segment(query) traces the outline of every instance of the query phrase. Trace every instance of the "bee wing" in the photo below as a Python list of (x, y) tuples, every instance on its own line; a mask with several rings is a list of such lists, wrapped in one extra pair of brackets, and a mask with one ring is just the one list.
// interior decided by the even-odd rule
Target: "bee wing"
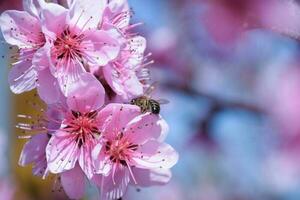
[(158, 82), (153, 82), (146, 90), (144, 94), (145, 94), (145, 95), (150, 97), (152, 92), (154, 91), (158, 84)]
[(170, 103), (170, 101), (165, 99), (160, 99), (156, 101), (160, 104), (161, 104), (161, 105)]

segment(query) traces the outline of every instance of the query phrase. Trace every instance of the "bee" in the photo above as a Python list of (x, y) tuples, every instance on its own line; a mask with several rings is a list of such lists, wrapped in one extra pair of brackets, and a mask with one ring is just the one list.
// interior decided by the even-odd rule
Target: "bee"
[(152, 84), (146, 91), (142, 96), (132, 99), (130, 103), (139, 107), (140, 107), (142, 113), (150, 112), (154, 114), (159, 114), (161, 109), (160, 110), (160, 105), (169, 103), (169, 101), (164, 99), (156, 100), (152, 99), (150, 95), (153, 91), (155, 88), (154, 84)]

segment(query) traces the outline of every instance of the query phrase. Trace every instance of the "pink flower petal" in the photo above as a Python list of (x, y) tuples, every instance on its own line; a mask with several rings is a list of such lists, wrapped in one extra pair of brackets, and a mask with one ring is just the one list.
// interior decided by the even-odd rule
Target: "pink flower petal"
[(22, 11), (16, 11), (8, 10), (10, 11), (6, 11), (1, 15), (0, 19), (1, 29), (4, 37), (7, 43), (18, 46), (20, 48), (33, 48), (33, 46), (39, 45), (41, 41), (44, 38), (40, 36), (41, 29), (39, 23), (37, 19), (26, 12)]
[[(78, 62), (74, 63), (74, 61), (67, 66), (63, 65), (58, 70), (56, 65), (51, 65), (50, 69), (52, 74), (57, 78), (58, 82), (63, 93), (66, 97), (68, 95), (70, 87), (73, 85), (76, 85), (77, 82), (80, 81), (80, 76), (86, 72), (82, 64)], [(57, 60), (55, 59), (50, 62)]]
[(145, 38), (141, 36), (136, 36), (132, 38), (131, 38), (129, 42), (129, 46), (132, 51), (128, 60), (126, 63), (127, 67), (140, 65), (141, 64), (144, 57), (143, 57), (147, 44), (147, 42)]
[(122, 197), (125, 193), (127, 189), (128, 185), (130, 181), (130, 177), (129, 173), (127, 169), (123, 167), (124, 168), (121, 168), (117, 169), (114, 175), (114, 180), (112, 172), (109, 176), (103, 176), (99, 175), (95, 176), (93, 180), (99, 188), (100, 190), (100, 199), (103, 200), (107, 200), (118, 199)]
[(62, 94), (57, 81), (50, 72), (49, 68), (44, 70), (39, 72), (38, 77), (38, 83), (37, 88), (40, 98), (48, 104), (53, 104), (59, 102), (59, 101), (63, 95), (64, 94)]
[(38, 2), (36, 1), (38, 0), (23, 0), (23, 5), (24, 11), (25, 11), (31, 14), (32, 16), (39, 17), (39, 13), (40, 7)]
[[(123, 100), (127, 101), (137, 96), (139, 96), (143, 94), (143, 85), (139, 80), (134, 71), (128, 72), (132, 74), (128, 75), (124, 75), (127, 77), (122, 78), (123, 74), (118, 74), (120, 75), (116, 77), (117, 71), (109, 64), (104, 67), (103, 68), (103, 72), (105, 79), (110, 86), (114, 91), (117, 94), (121, 96)], [(124, 79), (126, 80), (124, 82), (123, 78)]]
[(110, 0), (108, 6), (109, 8), (112, 13), (118, 13), (125, 12), (130, 10), (128, 3), (128, 1), (126, 0)]
[(36, 87), (37, 73), (36, 69), (32, 66), (32, 64), (30, 60), (23, 60), (13, 66), (9, 73), (8, 81), (9, 81), (10, 88), (14, 93), (19, 94), (33, 89)]
[(25, 144), (20, 156), (19, 163), (19, 165), (24, 166), (28, 165), (32, 163), (34, 164), (33, 173), (33, 174), (41, 176), (45, 175), (47, 167), (46, 156), (46, 152), (45, 152), (49, 139), (48, 135), (45, 133), (40, 133), (42, 134), (37, 134), (35, 135)]
[(98, 122), (99, 120), (99, 127), (103, 127), (104, 129), (102, 135), (103, 133), (106, 138), (114, 138), (115, 136), (115, 131), (113, 130), (123, 130), (130, 121), (140, 114), (140, 108), (136, 106), (127, 104), (123, 104), (111, 103), (113, 104), (109, 104), (104, 108), (100, 111), (98, 115), (99, 117)]
[(109, 173), (112, 167), (108, 157), (105, 155), (103, 147), (101, 144), (97, 144), (93, 149), (92, 152), (93, 166), (95, 167), (95, 171), (97, 174), (101, 174), (107, 176)]
[(163, 132), (162, 129), (161, 125), (158, 123), (159, 117), (160, 116), (152, 114), (150, 113), (145, 113), (147, 114), (140, 115), (136, 117), (129, 123), (124, 131), (125, 135), (137, 144), (142, 144), (148, 140), (152, 138), (155, 139), (160, 138)]
[(63, 172), (71, 169), (74, 168), (79, 156), (79, 151), (77, 142), (75, 140), (75, 136), (67, 132), (59, 131), (57, 131), (52, 137), (49, 142), (46, 149), (46, 154), (48, 165), (49, 170), (53, 173), (55, 174)]
[[(52, 104), (54, 105), (48, 105), (47, 110), (45, 113), (45, 117), (49, 119), (51, 119), (47, 127), (51, 130), (58, 130), (60, 127), (64, 117), (64, 114), (60, 112), (62, 111), (58, 109), (57, 108), (57, 104)], [(66, 105), (64, 101), (66, 99), (62, 99), (61, 101), (60, 99), (59, 105), (63, 106), (61, 107), (66, 107)]]
[(93, 167), (92, 150), (94, 148), (95, 144), (91, 142), (87, 143), (89, 144), (83, 144), (83, 147), (81, 148), (80, 149), (79, 164), (81, 168), (84, 172), (88, 178), (89, 179), (91, 179), (93, 176), (95, 172), (95, 171)]
[(41, 177), (44, 179), (45, 179), (48, 174), (47, 163), (45, 156), (44, 154), (44, 158), (36, 162), (33, 167), (32, 170), (33, 175)]
[(49, 43), (45, 43), (45, 45), (37, 50), (34, 55), (32, 61), (33, 67), (34, 65), (37, 70), (43, 70), (50, 67), (50, 59), (49, 61), (50, 53), (50, 45)]
[(77, 27), (84, 28), (84, 30), (93, 29), (97, 28), (99, 24), (101, 24), (102, 17), (104, 9), (106, 5), (106, 1), (100, 0), (76, 0), (78, 1), (73, 1), (73, 3), (71, 6), (70, 10), (70, 14), (71, 24), (76, 24)]
[(85, 188), (85, 179), (84, 174), (81, 168), (77, 165), (74, 168), (68, 171), (61, 173), (61, 182), (64, 189), (64, 190), (70, 199), (80, 199), (84, 196)]
[(39, 159), (43, 156), (45, 155), (45, 149), (49, 140), (49, 137), (46, 135), (48, 134), (40, 133), (42, 134), (37, 134), (35, 135), (25, 144), (20, 157), (19, 164), (22, 166), (24, 166), (34, 162)]
[(68, 10), (65, 8), (57, 4), (53, 3), (42, 3), (41, 8), (41, 15), (42, 29), (48, 39), (52, 39), (57, 37), (55, 33), (60, 33), (66, 28), (65, 26), (67, 18)]
[[(157, 185), (163, 185), (169, 182), (172, 176), (172, 174), (170, 170), (168, 169), (153, 169), (149, 170), (147, 169), (133, 168), (132, 170), (136, 180), (137, 184), (142, 187), (147, 187)], [(130, 183), (135, 186), (137, 186), (136, 185), (132, 179), (131, 179)]]
[(141, 146), (138, 150), (141, 154), (143, 156), (136, 157), (132, 159), (136, 162), (135, 166), (139, 168), (150, 169), (160, 168), (161, 169), (169, 169), (174, 166), (177, 162), (179, 157), (177, 152), (169, 145), (165, 143), (161, 143), (155, 140), (151, 140)]
[(166, 138), (169, 132), (169, 126), (165, 120), (160, 116), (159, 117), (159, 121), (157, 123), (161, 128), (161, 134), (159, 138), (156, 139), (160, 142), (163, 142)]
[(104, 103), (105, 92), (103, 87), (99, 81), (91, 74), (88, 73), (84, 73), (75, 84), (70, 85), (68, 89), (67, 100), (68, 107), (72, 110), (85, 112), (99, 109)]
[(143, 95), (143, 90), (144, 92), (143, 85), (140, 81), (138, 77), (137, 77), (135, 73), (132, 73), (126, 81), (124, 82), (125, 94), (122, 95), (126, 98), (123, 99), (129, 100), (135, 97)]
[(124, 28), (128, 27), (128, 26), (130, 22), (130, 13), (129, 15), (130, 9), (127, 0), (113, 0), (109, 2), (108, 5), (107, 9), (105, 11), (104, 19), (107, 23), (111, 23), (112, 19), (117, 18), (120, 13), (124, 13), (122, 17), (119, 17), (120, 20), (116, 20), (118, 21), (113, 24), (120, 29), (124, 29)]
[(115, 93), (121, 96), (123, 100), (127, 101), (135, 97), (143, 95), (143, 85), (140, 80), (137, 74), (138, 69), (141, 68), (144, 57), (144, 53), (146, 46), (146, 39), (140, 36), (136, 36), (123, 43), (126, 45), (123, 49), (122, 47), (120, 54), (115, 62), (104, 66), (103, 71), (104, 76), (109, 86), (113, 89)]
[[(120, 46), (118, 42), (115, 38), (112, 37), (113, 35), (106, 31), (98, 30), (97, 31), (93, 30), (94, 31), (87, 31), (86, 34), (87, 35), (86, 40), (82, 45), (86, 46), (87, 48), (92, 50), (86, 50), (87, 58), (89, 62), (94, 64), (95, 65), (99, 66), (103, 66), (107, 64), (110, 61), (114, 59), (118, 56), (120, 50)], [(117, 34), (115, 30), (113, 34), (118, 36), (121, 34)]]

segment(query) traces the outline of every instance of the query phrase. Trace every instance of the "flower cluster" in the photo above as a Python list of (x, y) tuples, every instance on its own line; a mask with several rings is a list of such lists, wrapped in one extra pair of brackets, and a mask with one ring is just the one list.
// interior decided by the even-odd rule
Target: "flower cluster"
[[(33, 174), (45, 177), (50, 174), (57, 174), (66, 193), (71, 199), (79, 199), (83, 197), (86, 179), (99, 188), (101, 200), (121, 199), (129, 185), (145, 187), (167, 183), (171, 177), (170, 168), (175, 165), (178, 159), (178, 155), (172, 147), (164, 142), (169, 127), (159, 114), (151, 112), (152, 103), (145, 97), (145, 91), (151, 89), (147, 67), (152, 61), (147, 61), (149, 56), (144, 54), (146, 43), (146, 39), (132, 32), (133, 28), (140, 24), (129, 24), (132, 13), (126, 0), (79, 0), (67, 1), (64, 6), (42, 0), (23, 0), (24, 11), (9, 10), (2, 13), (0, 20), (3, 37), (8, 44), (18, 47), (17, 54), (12, 56), (14, 60), (9, 76), (10, 89), (17, 94), (36, 89), (40, 98), (47, 104), (47, 108), (34, 124), (28, 123), (21, 123), (17, 126), (32, 133), (28, 136), (29, 140), (25, 145), (21, 154), (19, 164), (23, 166), (33, 163)], [(142, 96), (144, 103), (134, 103)], [(30, 120), (33, 116), (21, 115), (19, 116)], [(139, 106), (148, 106), (143, 109)]]

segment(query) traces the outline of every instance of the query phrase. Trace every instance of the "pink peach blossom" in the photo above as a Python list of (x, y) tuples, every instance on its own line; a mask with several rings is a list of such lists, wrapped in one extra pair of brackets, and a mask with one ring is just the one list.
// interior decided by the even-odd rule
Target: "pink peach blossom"
[(91, 162), (91, 152), (94, 146), (98, 143), (98, 139), (100, 135), (99, 123), (98, 122), (101, 117), (98, 113), (104, 102), (104, 89), (100, 83), (90, 73), (85, 73), (80, 78), (75, 85), (70, 86), (70, 92), (65, 101), (55, 105), (52, 105), (56, 114), (61, 120), (53, 119), (48, 119), (60, 124), (55, 127), (51, 126), (49, 130), (53, 132), (49, 141), (46, 147), (46, 158), (49, 172), (60, 175), (62, 185), (67, 195), (72, 199), (79, 199), (84, 195), (85, 177), (91, 178), (94, 172), (92, 163)]
[[(114, 37), (118, 37), (119, 32), (112, 27), (105, 30), (98, 30), (98, 26), (102, 20), (103, 9), (105, 8), (106, 2), (101, 0), (87, 1), (74, 1), (69, 3), (70, 8), (66, 8), (54, 3), (47, 3), (43, 0), (37, 1), (27, 0), (23, 2), (25, 11), (6, 11), (1, 16), (1, 28), (6, 42), (12, 45), (16, 45), (19, 49), (18, 53), (14, 56), (17, 60), (14, 65), (10, 73), (9, 80), (13, 93), (20, 93), (31, 90), (38, 86), (41, 93), (45, 93), (52, 89), (56, 93), (58, 85), (66, 96), (69, 85), (77, 81), (80, 75), (89, 71), (88, 67), (103, 66), (118, 56), (120, 45)], [(51, 87), (44, 87), (45, 84)], [(40, 78), (40, 73), (44, 74)], [(47, 82), (43, 81), (47, 78)]]
[(119, 52), (119, 42), (113, 37), (119, 34), (115, 29), (99, 30), (97, 29), (102, 20), (102, 16), (105, 5), (105, 1), (99, 0), (90, 1), (84, 0), (82, 1), (74, 1), (69, 8), (65, 8), (57, 4), (49, 3), (43, 3), (41, 6), (41, 19), (43, 33), (45, 34), (47, 42), (43, 50), (40, 51), (39, 57), (46, 63), (48, 58), (51, 73), (56, 77), (63, 92), (66, 94), (70, 85), (78, 80), (79, 76), (84, 73), (89, 71), (88, 68), (103, 66), (118, 56)]
[(83, 75), (81, 80), (77, 84), (70, 87), (70, 94), (67, 98), (65, 107), (60, 108), (59, 112), (63, 119), (59, 129), (55, 131), (48, 144), (46, 150), (46, 154), (49, 170), (51, 173), (58, 174), (73, 169), (78, 161), (79, 165), (87, 177), (91, 178), (93, 174), (93, 168), (91, 162), (91, 152), (93, 148), (97, 143), (100, 132), (98, 125), (99, 118), (102, 117), (98, 113), (104, 102), (104, 90), (101, 84), (90, 74), (87, 73)]
[(96, 173), (103, 174), (94, 177), (93, 179), (100, 189), (101, 193), (101, 199), (117, 199), (123, 196), (129, 184), (135, 185), (146, 186), (153, 184), (160, 184), (168, 182), (171, 175), (169, 169), (178, 161), (178, 155), (174, 149), (169, 145), (160, 140), (166, 134), (165, 127), (162, 126), (161, 119), (156, 115), (150, 113), (141, 115), (138, 107), (134, 106), (118, 104), (108, 104), (100, 113), (101, 116), (108, 115), (108, 120), (105, 121), (105, 125), (102, 133), (103, 141), (97, 145), (93, 151), (93, 157)]
[[(0, 18), (1, 28), (4, 38), (7, 43), (18, 47), (17, 54), (12, 56), (16, 59), (8, 79), (13, 93), (22, 93), (36, 88), (39, 96), (47, 105), (46, 113), (42, 107), (42, 114), (35, 117), (24, 115), (18, 115), (25, 120), (16, 126), (28, 134), (19, 138), (30, 139), (25, 144), (19, 159), (20, 166), (33, 165), (33, 174), (44, 178), (51, 173), (60, 176), (61, 183), (67, 195), (72, 199), (78, 199), (83, 198), (86, 180), (96, 184), (101, 192), (101, 200), (119, 199), (123, 197), (129, 185), (145, 187), (165, 184), (170, 181), (172, 175), (170, 169), (178, 162), (178, 153), (169, 145), (164, 142), (168, 130), (168, 126), (161, 116), (150, 113), (142, 114), (138, 106), (127, 104), (107, 103), (105, 89), (112, 89), (120, 101), (124, 102), (143, 94), (149, 78), (146, 66), (152, 62), (147, 60), (151, 54), (144, 55), (146, 47), (146, 39), (130, 31), (141, 23), (130, 25), (130, 19), (132, 13), (126, 0), (54, 0), (50, 2), (43, 0), (23, 0), (24, 11), (5, 11)], [(104, 89), (102, 85), (110, 87)], [(32, 123), (36, 118), (36, 124)]]
[(145, 50), (146, 46), (146, 40), (140, 36), (136, 36), (128, 40), (125, 47), (122, 49), (120, 54), (116, 61), (110, 63), (103, 68), (103, 74), (106, 81), (116, 94), (121, 96), (123, 100), (129, 100), (135, 97), (143, 94), (144, 89), (143, 78), (147, 79), (149, 74), (145, 68), (143, 70), (143, 63), (142, 65), (144, 59), (143, 54)]
[[(82, 197), (84, 193), (85, 177), (91, 178), (93, 174), (93, 167), (91, 163), (91, 151), (98, 142), (98, 138), (100, 134), (100, 125), (98, 122), (101, 117), (98, 113), (104, 102), (104, 90), (101, 84), (90, 73), (85, 73), (80, 78), (76, 85), (70, 86), (70, 96), (66, 97), (62, 93), (59, 102), (48, 106), (47, 112), (37, 120), (36, 124), (19, 123), (18, 127), (31, 133), (41, 132), (38, 134), (24, 136), (24, 138), (30, 137), (30, 139), (25, 145), (21, 154), (19, 163), (23, 166), (33, 163), (33, 174), (45, 177), (49, 173), (58, 174), (61, 178), (61, 182), (64, 189), (68, 196), (73, 199), (77, 199)], [(20, 115), (19, 117), (27, 119), (34, 120), (33, 116)], [(76, 182), (76, 190), (73, 190), (74, 184)]]
[(118, 57), (103, 68), (103, 70), (100, 70), (100, 76), (103, 73), (104, 78), (113, 91), (118, 95), (124, 100), (128, 100), (134, 97), (139, 96), (143, 94), (143, 89), (144, 85), (143, 81), (147, 80), (149, 75), (144, 67), (150, 63), (144, 63), (148, 56), (144, 57), (144, 52), (146, 48), (146, 40), (141, 36), (131, 33), (131, 29), (141, 24), (139, 23), (130, 25), (131, 12), (129, 8), (128, 4), (126, 0), (114, 0), (109, 2), (104, 12), (103, 18), (103, 22), (100, 27), (100, 29), (109, 29), (112, 27), (116, 28), (122, 34), (118, 37), (119, 43), (122, 44), (120, 53)]
[(37, 70), (33, 63), (35, 59), (35, 55), (38, 50), (45, 44), (45, 38), (41, 28), (40, 20), (38, 16), (36, 8), (33, 4), (31, 5), (28, 4), (28, 6), (25, 6), (25, 11), (8, 10), (1, 14), (0, 21), (2, 33), (5, 40), (8, 44), (19, 47), (18, 54), (12, 56), (16, 61), (12, 63), (13, 66), (9, 74), (9, 82), (11, 90), (15, 93), (20, 93), (34, 89), (36, 87), (38, 78), (37, 75)]

